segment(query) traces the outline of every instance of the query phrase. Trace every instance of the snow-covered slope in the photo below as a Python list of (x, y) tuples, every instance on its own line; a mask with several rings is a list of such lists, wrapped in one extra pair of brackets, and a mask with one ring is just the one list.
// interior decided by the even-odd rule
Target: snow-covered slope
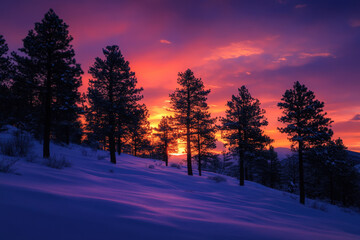
[[(306, 206), (300, 205), (296, 196), (270, 189), (255, 183), (247, 182), (245, 187), (240, 187), (235, 179), (224, 177), (227, 181), (218, 183), (208, 178), (217, 174), (207, 173), (202, 176), (186, 176), (186, 168), (165, 167), (161, 162), (124, 155), (120, 156), (116, 165), (110, 164), (107, 153), (100, 151), (94, 151), (77, 146), (63, 147), (52, 145), (52, 150), (57, 155), (63, 155), (72, 162), (72, 167), (58, 170), (42, 165), (40, 157), (34, 164), (21, 159), (17, 164), (16, 174), (8, 174), (0, 173), (0, 239), (5, 240), (28, 239), (64, 239), (68, 240), (93, 239), (223, 239), (360, 239), (360, 215), (343, 211), (337, 207), (325, 205), (326, 211), (312, 208), (310, 203)], [(41, 145), (36, 144), (33, 150), (40, 156)]]

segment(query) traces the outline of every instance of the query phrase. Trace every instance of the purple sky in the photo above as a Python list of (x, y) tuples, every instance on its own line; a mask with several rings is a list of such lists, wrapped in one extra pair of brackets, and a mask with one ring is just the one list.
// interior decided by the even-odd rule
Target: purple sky
[[(107, 45), (118, 44), (138, 77), (139, 85), (144, 87), (144, 101), (150, 110), (152, 125), (157, 124), (162, 115), (166, 114), (168, 94), (174, 91), (178, 72), (191, 68), (197, 77), (202, 77), (206, 87), (212, 89), (209, 99), (212, 113), (217, 117), (225, 112), (225, 104), (241, 85), (246, 85), (254, 97), (258, 98), (267, 112), (267, 116), (270, 123), (265, 132), (276, 140), (274, 145), (288, 147), (286, 136), (279, 133), (275, 128), (281, 125), (276, 121), (281, 111), (275, 106), (283, 94), (297, 79), (314, 91), (319, 99), (325, 102), (325, 109), (334, 121), (333, 127), (336, 137), (342, 137), (350, 150), (360, 151), (360, 1), (292, 1), (288, 0), (216, 1), (207, 0), (197, 1), (71, 1), (2, 1), (0, 12), (0, 32), (7, 41), (11, 50), (21, 47), (22, 40), (35, 23), (41, 20), (48, 9), (52, 8), (69, 25), (77, 60), (86, 73), (96, 56), (101, 56), (101, 49)], [(81, 90), (86, 90), (89, 75), (85, 74), (83, 78), (84, 85)]]

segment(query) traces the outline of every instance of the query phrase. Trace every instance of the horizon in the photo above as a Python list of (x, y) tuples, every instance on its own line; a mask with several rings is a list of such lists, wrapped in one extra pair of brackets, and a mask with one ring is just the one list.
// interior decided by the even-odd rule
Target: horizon
[(264, 130), (271, 138), (275, 139), (274, 146), (290, 148), (290, 144), (285, 134), (281, 134), (276, 128), (282, 125), (276, 120), (282, 111), (276, 106), (286, 89), (290, 89), (295, 81), (299, 81), (313, 91), (318, 99), (325, 102), (325, 110), (333, 121), (334, 138), (341, 137), (349, 150), (360, 152), (360, 100), (358, 96), (360, 71), (356, 59), (360, 58), (360, 19), (359, 15), (360, 3), (356, 1), (349, 1), (345, 4), (340, 1), (329, 2), (325, 1), (277, 1), (230, 1), (226, 2), (218, 1), (197, 2), (159, 1), (154, 2), (144, 1), (140, 4), (128, 1), (121, 2), (113, 1), (73, 3), (69, 1), (55, 1), (49, 4), (45, 1), (3, 3), (4, 7), (0, 11), (1, 32), (8, 44), (10, 51), (15, 51), (22, 46), (22, 40), (51, 7), (69, 27), (77, 60), (81, 65), (84, 72), (81, 91), (85, 93), (90, 76), (87, 72), (96, 57), (101, 57), (103, 48), (108, 45), (119, 45), (122, 53), (137, 77), (139, 86), (144, 88), (144, 97), (142, 101), (149, 109), (151, 126), (157, 125), (162, 116), (170, 114), (165, 109), (168, 105), (169, 96), (176, 88), (177, 73), (190, 68), (194, 71), (195, 76), (203, 79), (206, 89), (212, 89), (208, 101), (212, 115), (217, 117), (224, 115), (226, 103), (240, 86), (246, 85), (253, 97), (258, 98), (270, 124)]

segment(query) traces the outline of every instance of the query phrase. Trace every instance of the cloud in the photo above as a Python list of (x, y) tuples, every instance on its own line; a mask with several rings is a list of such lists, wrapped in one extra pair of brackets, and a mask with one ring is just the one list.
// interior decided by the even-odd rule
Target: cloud
[(307, 4), (299, 4), (294, 7), (297, 9), (308, 7), (307, 6)]
[(206, 60), (210, 60), (229, 59), (233, 59), (244, 56), (247, 57), (247, 56), (263, 54), (264, 50), (260, 48), (251, 46), (251, 42), (247, 41), (243, 42), (240, 42), (232, 43), (229, 45), (224, 47), (220, 47), (214, 50), (211, 56), (204, 59)]
[(304, 52), (300, 53), (300, 58), (316, 57), (336, 57), (332, 54), (327, 52), (311, 53)]
[(160, 43), (166, 44), (170, 44), (173, 43), (169, 41), (164, 39), (162, 39), (161, 38)]
[(353, 19), (351, 20), (350, 20), (349, 24), (350, 22), (350, 26), (355, 27), (360, 27), (360, 19)]
[(356, 114), (351, 120), (356, 121), (360, 121), (360, 114)]

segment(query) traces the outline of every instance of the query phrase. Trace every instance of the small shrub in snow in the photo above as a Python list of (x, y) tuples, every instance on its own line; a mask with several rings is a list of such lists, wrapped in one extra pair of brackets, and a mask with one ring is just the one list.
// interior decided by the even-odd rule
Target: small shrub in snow
[(179, 169), (181, 169), (181, 165), (180, 164), (172, 163), (171, 162), (170, 167), (171, 167)]
[(18, 159), (2, 158), (4, 159), (0, 160), (0, 172), (7, 173), (13, 173), (15, 170), (14, 165), (18, 160)]
[(327, 208), (325, 204), (324, 203), (320, 203), (316, 201), (313, 201), (310, 206), (311, 208), (320, 210), (326, 212), (327, 210)]
[(0, 152), (5, 155), (10, 156), (26, 156), (29, 152), (32, 145), (32, 143), (30, 135), (21, 131), (15, 131), (13, 136), (10, 138), (0, 143)]
[(218, 176), (208, 176), (208, 179), (212, 180), (218, 183), (222, 182), (226, 182), (226, 178), (225, 178), (221, 176), (217, 175)]
[(97, 159), (99, 160), (103, 160), (107, 158), (107, 156), (103, 155), (97, 155)]
[(153, 169), (156, 167), (153, 165), (149, 165), (148, 168)]
[(59, 169), (61, 169), (65, 167), (71, 167), (71, 162), (65, 158), (66, 157), (62, 155), (59, 157), (55, 155), (52, 156), (48, 158), (44, 159), (44, 164), (49, 167)]

